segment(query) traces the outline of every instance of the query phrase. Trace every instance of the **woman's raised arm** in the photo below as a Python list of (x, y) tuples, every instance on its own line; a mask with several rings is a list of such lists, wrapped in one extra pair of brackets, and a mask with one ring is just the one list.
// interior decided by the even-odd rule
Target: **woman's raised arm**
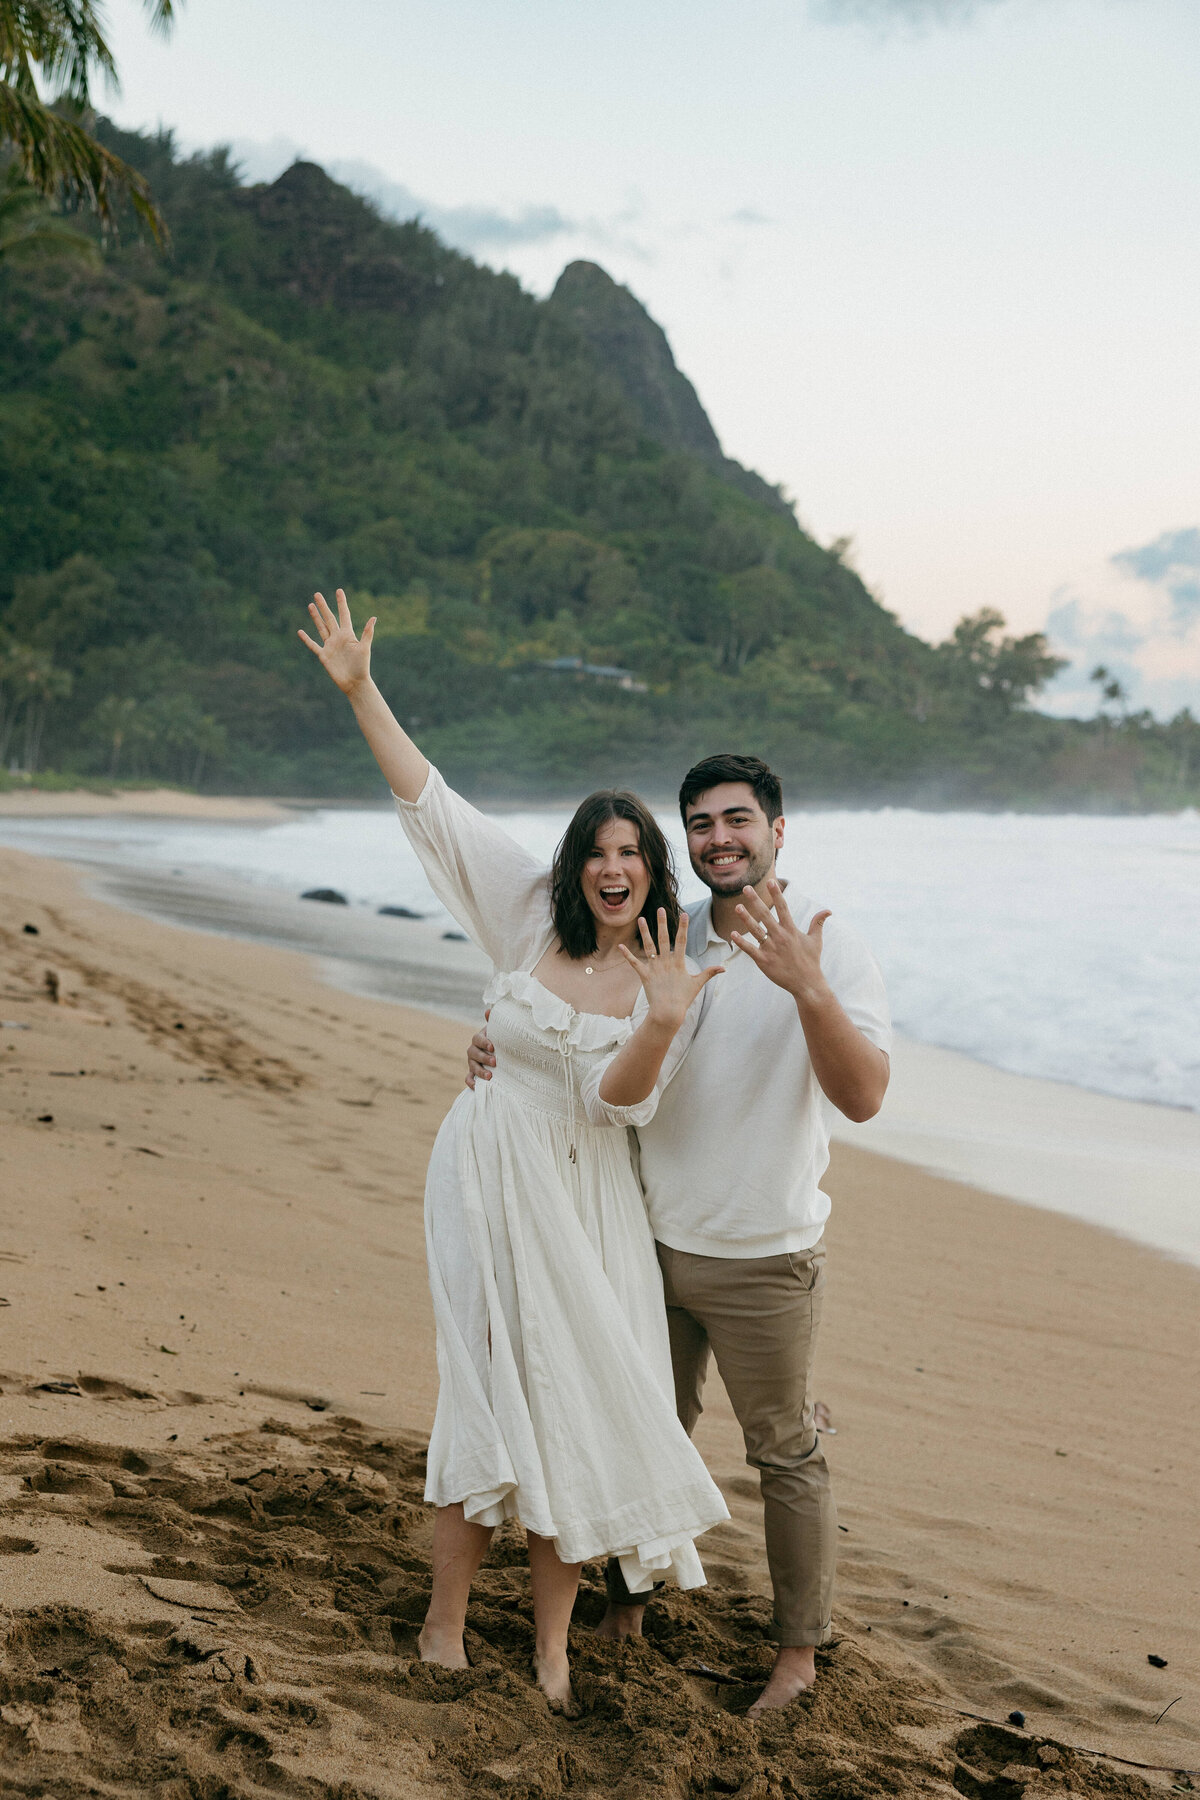
[(315, 594), (309, 611), (322, 642), (317, 643), (302, 630), (298, 634), (352, 705), (358, 724), (391, 790), (401, 799), (412, 802), (418, 799), (429, 775), (429, 762), (405, 733), (370, 676), (370, 649), (376, 619), (368, 619), (360, 639), (355, 636), (345, 592), (339, 588), (335, 595), (338, 610), (336, 618), (321, 593)]
[(403, 730), (370, 677), (370, 649), (375, 619), (368, 620), (360, 639), (355, 636), (345, 593), (338, 589), (336, 618), (320, 593), (309, 608), (320, 642), (300, 631), (299, 635), (350, 701), (361, 730), (396, 799), (401, 824), (419, 858), (437, 898), (498, 967), (506, 971), (531, 967), (552, 933), (547, 870), (505, 832), (447, 786)]

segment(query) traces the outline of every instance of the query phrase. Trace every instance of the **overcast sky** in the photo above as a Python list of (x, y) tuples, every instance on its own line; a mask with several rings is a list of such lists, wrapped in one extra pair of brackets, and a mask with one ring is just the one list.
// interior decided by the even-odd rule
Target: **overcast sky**
[(1200, 12), (1198, 0), (655, 0), (344, 0), (188, 0), (169, 43), (150, 36), (139, 0), (112, 0), (110, 18), (124, 89), (109, 107), (125, 125), (172, 125), (188, 147), (234, 141), (254, 178), (271, 178), (298, 153), (323, 163), (404, 216), (419, 211), (453, 242), (545, 293), (569, 259), (589, 256), (629, 286), (664, 326), (730, 454), (784, 485), (817, 538), (853, 537), (855, 564), (879, 598), (922, 635), (939, 638), (963, 612), (992, 604), (1022, 631), (1046, 626), (1073, 663), (1052, 701), (1059, 709), (1091, 711), (1086, 675), (1102, 659), (1159, 713), (1200, 704)]

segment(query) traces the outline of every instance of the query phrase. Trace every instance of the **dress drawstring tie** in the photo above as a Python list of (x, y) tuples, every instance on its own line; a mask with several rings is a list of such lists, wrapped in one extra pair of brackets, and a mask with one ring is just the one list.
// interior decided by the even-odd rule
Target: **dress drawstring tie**
[(576, 1098), (573, 1077), (573, 1046), (570, 1041), (568, 1032), (558, 1032), (558, 1050), (563, 1066), (563, 1072), (567, 1091), (568, 1113), (569, 1159), (572, 1164), (577, 1164)]

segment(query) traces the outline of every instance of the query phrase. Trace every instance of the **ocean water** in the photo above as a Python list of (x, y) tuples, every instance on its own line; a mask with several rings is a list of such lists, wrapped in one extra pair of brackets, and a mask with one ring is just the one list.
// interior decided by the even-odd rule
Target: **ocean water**
[[(942, 813), (889, 810), (800, 812), (791, 816), (780, 868), (803, 894), (832, 909), (864, 936), (884, 969), (897, 1026), (909, 1035), (1013, 1072), (1057, 1079), (1108, 1094), (1200, 1111), (1200, 814), (1115, 817)], [(0, 820), (0, 843), (94, 863), (223, 874), (293, 893), (312, 886), (335, 886), (359, 904), (398, 903), (442, 917), (422, 872), (390, 811), (308, 811), (280, 824), (251, 826), (134, 819)], [(560, 809), (496, 812), (508, 832), (540, 857), (549, 859), (570, 815)], [(703, 891), (688, 868), (677, 817), (661, 816), (677, 850), (687, 898)]]

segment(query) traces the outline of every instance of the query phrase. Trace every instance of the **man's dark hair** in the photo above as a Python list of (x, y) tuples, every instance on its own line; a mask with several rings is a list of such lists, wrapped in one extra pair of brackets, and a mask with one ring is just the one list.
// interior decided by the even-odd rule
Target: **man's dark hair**
[(674, 864), (669, 844), (651, 812), (637, 796), (625, 790), (601, 790), (582, 801), (556, 851), (551, 874), (551, 900), (553, 920), (565, 953), (573, 958), (595, 954), (597, 946), (595, 919), (583, 893), (581, 879), (583, 868), (594, 847), (599, 828), (620, 818), (635, 825), (650, 884), (641, 912), (657, 942), (657, 910), (664, 908), (672, 943), (678, 930), (680, 913)]
[(757, 757), (728, 753), (719, 753), (703, 759), (692, 767), (685, 776), (679, 794), (680, 811), (686, 828), (688, 809), (700, 795), (721, 784), (739, 782), (750, 786), (768, 821), (772, 822), (783, 813), (782, 785), (779, 779), (766, 763)]

